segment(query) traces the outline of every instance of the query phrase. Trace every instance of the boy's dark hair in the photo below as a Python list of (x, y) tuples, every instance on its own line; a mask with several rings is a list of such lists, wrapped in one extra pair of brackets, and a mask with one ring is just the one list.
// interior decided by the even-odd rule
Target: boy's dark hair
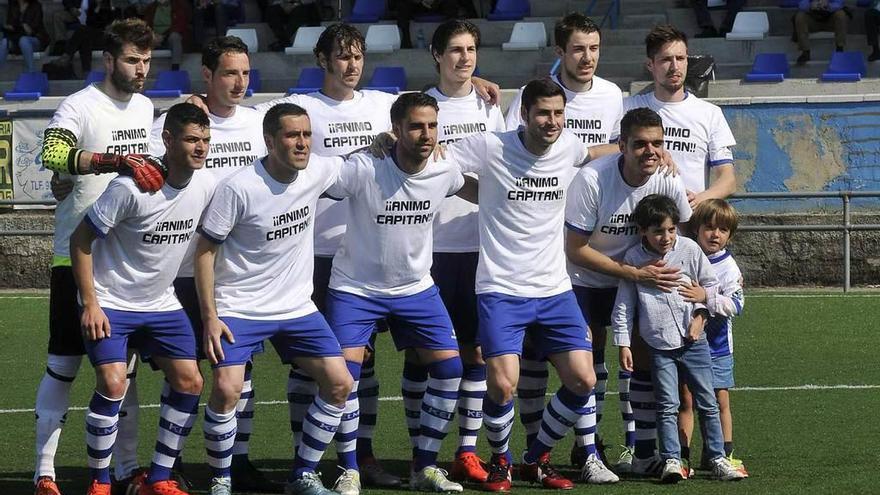
[(418, 107), (432, 107), (439, 113), (439, 107), (435, 98), (427, 94), (418, 92), (401, 94), (392, 105), (390, 111), (390, 117), (393, 124), (399, 124), (408, 114), (410, 109)]
[(698, 232), (700, 226), (706, 225), (710, 225), (728, 229), (731, 239), (738, 227), (739, 218), (735, 209), (726, 201), (722, 199), (711, 199), (700, 202), (694, 210), (689, 222), (690, 227), (693, 233)]
[(154, 32), (143, 20), (135, 18), (129, 18), (114, 21), (105, 29), (104, 36), (104, 40), (105, 51), (111, 54), (114, 58), (119, 57), (125, 44), (132, 44), (139, 50), (143, 51), (152, 50), (154, 42)]
[[(445, 52), (452, 37), (462, 34), (470, 34), (474, 40), (475, 47), (479, 50), (481, 42), (481, 35), (478, 27), (470, 21), (462, 19), (452, 19), (440, 24), (434, 32), (432, 38), (430, 48), (433, 56), (442, 56)], [(435, 66), (439, 71), (439, 64), (435, 62)]]
[(533, 104), (540, 98), (546, 98), (558, 96), (562, 96), (563, 103), (567, 103), (565, 93), (561, 87), (548, 77), (536, 79), (531, 81), (524, 87), (521, 100), (523, 105), (528, 113)]
[(658, 113), (651, 109), (646, 107), (640, 107), (629, 110), (622, 119), (620, 125), (620, 141), (625, 142), (633, 132), (637, 128), (658, 127), (663, 128), (662, 119)]
[(574, 32), (582, 32), (588, 34), (593, 32), (598, 33), (601, 39), (600, 27), (590, 18), (579, 12), (573, 12), (566, 15), (556, 22), (554, 29), (554, 40), (556, 45), (564, 51), (571, 36)]
[(648, 59), (653, 59), (656, 54), (665, 44), (676, 41), (682, 41), (687, 47), (688, 39), (686, 34), (673, 26), (669, 24), (663, 24), (654, 27), (645, 38), (646, 51)]
[(199, 107), (190, 103), (184, 103), (174, 104), (167, 113), (164, 124), (163, 129), (168, 131), (174, 136), (180, 135), (186, 125), (193, 124), (203, 128), (210, 128), (210, 122), (206, 113)]
[(350, 50), (357, 47), (362, 53), (366, 50), (366, 44), (364, 36), (357, 28), (350, 24), (344, 23), (336, 23), (327, 27), (320, 36), (313, 51), (316, 59), (322, 54), (329, 60), (332, 56), (334, 47), (337, 43), (342, 50)]
[(206, 66), (212, 73), (216, 70), (219, 64), (219, 60), (222, 55), (229, 53), (248, 53), (248, 47), (241, 39), (235, 36), (218, 36), (209, 40), (204, 47), (202, 53), (202, 65)]
[(274, 136), (281, 128), (280, 120), (286, 116), (308, 116), (306, 110), (298, 105), (290, 103), (281, 103), (270, 108), (264, 117), (263, 122), (263, 134)]
[(673, 224), (678, 224), (680, 220), (680, 214), (678, 208), (673, 200), (668, 196), (657, 194), (653, 194), (645, 197), (637, 204), (632, 214), (633, 220), (641, 230), (646, 230), (654, 226), (659, 226), (667, 219), (671, 219)]

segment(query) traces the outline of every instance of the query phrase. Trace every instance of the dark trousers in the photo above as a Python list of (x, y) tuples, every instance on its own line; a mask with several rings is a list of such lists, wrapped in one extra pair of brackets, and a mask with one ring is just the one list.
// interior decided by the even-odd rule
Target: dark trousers
[[(694, 0), (694, 11), (700, 28), (714, 28), (714, 24), (708, 6), (708, 0)], [(745, 6), (746, 0), (727, 0), (727, 13), (719, 29), (724, 32), (729, 32), (732, 28), (736, 15)]]
[(271, 5), (267, 7), (267, 22), (278, 42), (285, 46), (289, 46), (297, 29), (302, 26), (319, 26), (321, 21), (319, 7), (317, 2), (309, 4), (300, 4), (288, 13), (279, 5)]
[(878, 33), (880, 33), (880, 11), (871, 8), (866, 9), (865, 18), (865, 26), (866, 30), (867, 44), (872, 47), (875, 51), (879, 49), (878, 42)]
[(402, 48), (412, 48), (412, 41), (410, 33), (410, 22), (416, 15), (423, 14), (438, 14), (448, 18), (457, 18), (460, 6), (464, 7), (467, 17), (477, 17), (472, 1), (468, 0), (461, 1), (457, 0), (436, 0), (434, 4), (431, 8), (426, 7), (420, 2), (409, 0), (400, 0), (397, 5), (397, 24), (402, 34), (401, 43)]

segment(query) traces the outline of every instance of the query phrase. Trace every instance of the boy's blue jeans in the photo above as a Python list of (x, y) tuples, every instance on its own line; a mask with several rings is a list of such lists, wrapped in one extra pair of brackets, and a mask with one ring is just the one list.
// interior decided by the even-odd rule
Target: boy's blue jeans
[(659, 452), (661, 459), (681, 459), (681, 451), (678, 431), (679, 393), (679, 376), (683, 377), (693, 397), (695, 407), (699, 414), (699, 419), (706, 452), (703, 457), (713, 460), (723, 456), (723, 438), (717, 401), (714, 393), (710, 351), (704, 335), (697, 341), (673, 350), (663, 350), (651, 349), (652, 371), (657, 407), (657, 422), (659, 442)]

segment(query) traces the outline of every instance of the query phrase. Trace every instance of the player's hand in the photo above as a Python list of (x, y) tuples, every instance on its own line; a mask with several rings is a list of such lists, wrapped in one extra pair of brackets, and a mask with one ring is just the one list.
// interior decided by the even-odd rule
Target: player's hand
[(697, 195), (693, 191), (687, 190), (686, 189), (686, 193), (689, 204), (692, 210), (696, 207), (697, 203)]
[(57, 202), (63, 201), (73, 190), (74, 185), (73, 181), (67, 178), (61, 178), (59, 174), (54, 172), (50, 181), (50, 187), (51, 193)]
[(667, 267), (666, 262), (662, 260), (648, 264), (639, 268), (636, 282), (640, 284), (656, 288), (664, 292), (672, 292), (673, 289), (679, 286), (680, 273), (680, 269), (675, 267)]
[(494, 83), (478, 77), (472, 77), (471, 81), (477, 94), (486, 102), (493, 105), (500, 105), (501, 99), (501, 90), (500, 86)]
[(389, 155), (391, 150), (397, 139), (392, 132), (382, 132), (376, 136), (374, 140), (368, 149), (370, 154), (377, 158), (382, 159)]
[(633, 359), (631, 349), (628, 347), (620, 347), (619, 352), (619, 364), (621, 369), (629, 372), (633, 372)]
[(218, 364), (226, 358), (222, 349), (222, 344), (221, 340), (225, 338), (228, 342), (233, 343), (235, 342), (234, 336), (228, 326), (218, 318), (213, 318), (203, 322), (204, 344), (204, 351), (211, 364)]
[(661, 156), (660, 165), (658, 169), (658, 173), (662, 173), (668, 176), (675, 176), (679, 175), (678, 167), (673, 158), (671, 154), (664, 147), (661, 151)]
[[(209, 115), (209, 110), (207, 105), (207, 101), (205, 97), (199, 94), (193, 94), (185, 100), (185, 103), (189, 103), (194, 105), (202, 109), (205, 113)], [(204, 8), (207, 6), (207, 2), (201, 2), (202, 6), (197, 8)]]
[(684, 285), (679, 287), (678, 290), (679, 294), (684, 298), (684, 301), (691, 303), (707, 303), (707, 293), (705, 289), (699, 285), (699, 284), (696, 280), (692, 280), (690, 285)]
[(97, 304), (84, 306), (81, 317), (81, 329), (84, 340), (90, 341), (94, 341), (109, 337), (111, 334), (110, 324), (108, 319), (102, 309)]
[(702, 311), (695, 315), (690, 324), (688, 330), (686, 337), (687, 342), (696, 342), (702, 335), (705, 323), (705, 318)]
[(159, 190), (163, 185), (168, 174), (168, 167), (159, 159), (150, 155), (128, 154), (123, 157), (120, 164), (119, 173), (125, 175), (132, 177), (137, 185), (142, 191), (151, 193)]

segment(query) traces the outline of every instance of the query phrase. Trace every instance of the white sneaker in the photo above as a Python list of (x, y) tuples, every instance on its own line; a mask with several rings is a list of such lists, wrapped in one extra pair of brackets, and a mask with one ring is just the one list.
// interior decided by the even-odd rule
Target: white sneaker
[(287, 483), (284, 489), (284, 495), (336, 495), (336, 493), (324, 487), (319, 473), (313, 472), (305, 472), (301, 478)]
[(344, 469), (337, 479), (332, 490), (341, 495), (359, 495), (361, 490), (360, 475), (358, 471), (353, 469)]
[(617, 473), (622, 474), (627, 474), (632, 472), (632, 465), (634, 457), (634, 451), (632, 448), (624, 446), (623, 449), (624, 449), (619, 456), (618, 460), (614, 467)]
[(448, 480), (446, 471), (435, 466), (427, 466), (415, 473), (410, 479), (410, 489), (425, 492), (463, 492), (463, 487), (461, 484)]
[(619, 477), (606, 467), (596, 454), (590, 454), (587, 459), (581, 471), (581, 480), (589, 484), (608, 484), (619, 482)]
[(670, 458), (665, 461), (660, 478), (662, 483), (667, 483), (674, 484), (687, 478), (688, 474), (679, 459)]
[(712, 469), (711, 476), (715, 479), (723, 481), (736, 481), (745, 478), (745, 476), (737, 467), (732, 464), (728, 458), (722, 456), (712, 461), (713, 464)]
[(664, 467), (664, 463), (656, 453), (651, 457), (644, 460), (634, 456), (631, 465), (631, 473), (635, 475), (652, 477), (660, 475)]
[(209, 493), (211, 495), (232, 495), (231, 482), (231, 478), (227, 477), (222, 477), (216, 478), (216, 477), (211, 479)]

